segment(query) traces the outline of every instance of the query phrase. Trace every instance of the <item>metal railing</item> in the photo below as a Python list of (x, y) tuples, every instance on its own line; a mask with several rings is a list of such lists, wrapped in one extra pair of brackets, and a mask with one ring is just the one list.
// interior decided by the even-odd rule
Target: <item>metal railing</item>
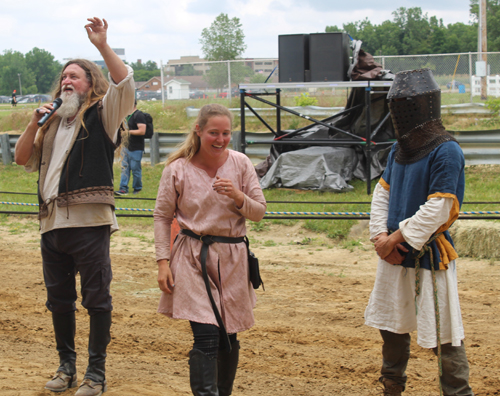
[[(480, 131), (462, 131), (452, 132), (462, 147), (467, 165), (488, 164), (500, 164), (500, 130), (484, 130)], [(166, 161), (168, 155), (174, 151), (177, 145), (184, 141), (185, 135), (176, 133), (155, 133), (152, 139), (146, 139), (145, 144), (145, 150), (143, 158), (143, 162), (148, 162), (154, 165)], [(275, 136), (271, 133), (264, 133), (246, 132), (246, 138), (247, 146), (245, 151), (247, 156), (254, 159), (264, 159), (269, 153), (270, 147), (270, 143), (262, 143), (271, 141)], [(14, 156), (14, 147), (20, 135), (14, 135), (4, 134), (0, 136), (0, 142), (1, 146), (0, 150), (2, 161), (5, 165), (12, 164)], [(234, 131), (231, 139), (230, 148), (237, 149), (240, 145), (240, 131)]]

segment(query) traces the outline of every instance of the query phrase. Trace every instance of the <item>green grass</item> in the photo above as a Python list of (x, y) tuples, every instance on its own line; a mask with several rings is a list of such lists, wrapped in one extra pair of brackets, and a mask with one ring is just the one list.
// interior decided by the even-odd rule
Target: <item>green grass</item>
[(255, 222), (249, 221), (251, 230), (256, 232), (260, 232), (269, 230), (269, 222), (267, 221), (263, 220), (259, 222)]
[[(186, 107), (190, 106), (199, 108), (208, 103), (219, 103), (231, 108), (240, 108), (240, 97), (231, 99), (213, 98), (203, 99), (166, 101), (163, 107), (161, 101), (138, 101), (138, 108), (151, 114), (153, 118), (156, 131), (187, 133), (196, 119), (187, 117)], [(25, 104), (12, 108), (10, 104), (0, 104), (0, 132), (24, 130), (31, 116), (31, 111), (39, 104)], [(443, 115), (443, 120), (446, 127), (453, 130), (495, 129), (500, 128), (500, 120), (497, 116), (493, 118), (484, 114), (479, 117), (467, 115), (463, 116), (455, 116)], [(346, 105), (348, 94), (346, 89), (337, 89), (334, 94), (329, 90), (320, 90), (315, 94), (309, 96), (318, 101), (317, 105), (321, 107), (341, 107)], [(281, 129), (296, 129), (309, 125), (311, 122), (282, 111)], [(470, 103), (470, 94), (452, 93), (442, 90), (442, 105)], [(246, 131), (267, 132), (267, 128), (255, 117), (246, 117)], [(282, 106), (296, 106), (295, 100), (302, 92), (288, 92), (282, 92), (281, 101)], [(247, 102), (254, 108), (265, 108), (270, 106), (251, 98), (247, 98)], [(262, 117), (272, 126), (276, 126), (276, 118), (273, 114)], [(240, 130), (240, 115), (235, 115), (233, 130)], [(272, 96), (267, 96), (263, 98), (270, 102), (275, 102), (276, 98)], [(479, 96), (473, 96), (473, 102), (484, 103)]]
[(23, 131), (26, 127), (30, 120), (32, 115), (32, 110), (39, 105), (35, 103), (31, 103), (29, 104), (25, 104), (12, 108), (10, 104), (0, 104), (0, 132), (11, 131)]
[[(370, 204), (330, 204), (325, 202), (347, 202), (354, 201), (370, 202), (371, 197), (366, 194), (366, 184), (359, 180), (355, 180), (350, 183), (355, 188), (350, 192), (340, 193), (282, 189), (268, 189), (263, 191), (267, 201), (294, 201), (294, 203), (268, 203), (267, 211), (308, 212), (370, 212)], [(498, 190), (500, 183), (500, 166), (478, 165), (466, 167), (466, 180), (465, 201), (500, 201)], [(255, 232), (268, 230), (270, 225), (275, 224), (291, 226), (300, 222), (304, 228), (327, 236), (333, 240), (342, 242), (348, 249), (358, 246), (359, 242), (346, 243), (346, 238), (352, 226), (357, 220), (276, 220), (272, 219), (256, 223), (250, 222), (249, 229)], [(0, 202), (22, 202), (37, 203), (37, 198), (33, 195), (24, 195), (6, 194), (3, 192), (23, 192), (36, 193), (37, 173), (29, 174), (25, 172), (23, 167), (15, 165), (7, 166), (0, 164)], [(164, 166), (160, 164), (153, 167), (147, 164), (143, 164), (143, 189), (140, 194), (121, 197), (116, 200), (116, 208), (134, 208), (153, 209), (155, 200), (138, 200), (133, 198), (156, 198), (159, 183)], [(141, 236), (141, 229), (151, 230), (153, 226), (152, 218), (122, 218), (118, 219), (121, 225), (134, 227), (134, 231), (129, 231), (125, 236), (140, 238), (144, 242), (153, 243), (146, 238)], [(462, 211), (499, 210), (499, 205), (476, 204), (474, 205), (463, 205)], [(11, 211), (37, 212), (37, 207), (17, 206), (0, 204), (0, 211)], [(16, 218), (0, 213), (0, 224), (17, 222)], [(118, 189), (120, 169), (118, 163), (115, 167), (115, 189)], [(305, 245), (314, 244), (314, 240), (303, 238), (301, 242)], [(10, 226), (13, 233), (22, 232), (17, 225)], [(117, 210), (117, 214), (135, 214), (140, 212), (133, 212)], [(304, 204), (303, 201), (315, 201), (326, 203), (312, 204)], [(272, 246), (273, 240), (264, 242), (264, 246)], [(372, 181), (372, 190), (377, 181)], [(36, 216), (31, 216), (34, 222), (36, 222)], [(153, 212), (144, 212), (151, 215)]]

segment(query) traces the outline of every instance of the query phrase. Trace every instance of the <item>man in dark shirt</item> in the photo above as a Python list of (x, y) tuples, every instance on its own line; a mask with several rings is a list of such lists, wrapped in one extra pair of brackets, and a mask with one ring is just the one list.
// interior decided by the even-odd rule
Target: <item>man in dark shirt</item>
[(16, 90), (13, 90), (11, 103), (13, 108), (17, 106), (17, 99)]
[(144, 149), (144, 142), (146, 130), (146, 119), (144, 115), (136, 106), (137, 102), (134, 103), (134, 111), (127, 119), (129, 131), (129, 138), (128, 145), (123, 150), (122, 170), (119, 190), (114, 193), (117, 195), (124, 195), (128, 194), (128, 185), (131, 171), (133, 176), (133, 194), (139, 193), (142, 189), (142, 173), (141, 162)]

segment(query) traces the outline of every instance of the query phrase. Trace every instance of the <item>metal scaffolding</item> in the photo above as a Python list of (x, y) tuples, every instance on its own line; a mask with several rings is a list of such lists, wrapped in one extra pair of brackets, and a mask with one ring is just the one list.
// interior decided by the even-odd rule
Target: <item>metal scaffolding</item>
[[(245, 139), (245, 108), (247, 108), (275, 135), (275, 139), (271, 141), (260, 141), (259, 144), (281, 145), (286, 144), (294, 144), (324, 146), (360, 146), (364, 151), (366, 160), (365, 167), (367, 186), (367, 194), (371, 194), (371, 154), (372, 146), (393, 145), (394, 141), (384, 142), (372, 142), (373, 138), (379, 129), (387, 120), (387, 115), (372, 132), (370, 108), (372, 103), (371, 96), (375, 87), (387, 88), (387, 93), (393, 81), (355, 81), (345, 82), (315, 82), (283, 83), (240, 84), (241, 136), (239, 151), (245, 153), (245, 148), (252, 143)], [(328, 124), (329, 121), (358, 109), (361, 105), (355, 106), (322, 120), (318, 120), (281, 105), (281, 93), (283, 89), (307, 89), (310, 88), (365, 88), (365, 104), (366, 128), (364, 137), (353, 134), (347, 131)], [(303, 118), (313, 122), (308, 128), (315, 125), (320, 125), (345, 135), (346, 140), (310, 139), (291, 139), (306, 128), (299, 129), (285, 135), (281, 135), (281, 114), (283, 110), (295, 116)], [(247, 101), (248, 97), (276, 108), (276, 129), (269, 125)], [(263, 99), (262, 96), (276, 96), (276, 103)], [(386, 91), (376, 91), (377, 95)]]

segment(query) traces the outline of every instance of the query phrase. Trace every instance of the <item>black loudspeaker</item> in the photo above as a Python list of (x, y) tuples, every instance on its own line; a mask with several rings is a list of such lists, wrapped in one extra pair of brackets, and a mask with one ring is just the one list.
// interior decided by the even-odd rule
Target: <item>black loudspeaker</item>
[(306, 78), (306, 72), (309, 68), (309, 35), (305, 34), (293, 34), (291, 35), (279, 35), (279, 82), (300, 82), (311, 81)]
[(347, 73), (349, 66), (349, 38), (347, 33), (317, 33), (309, 35), (309, 55), (310, 81), (314, 82), (331, 81), (348, 81)]

